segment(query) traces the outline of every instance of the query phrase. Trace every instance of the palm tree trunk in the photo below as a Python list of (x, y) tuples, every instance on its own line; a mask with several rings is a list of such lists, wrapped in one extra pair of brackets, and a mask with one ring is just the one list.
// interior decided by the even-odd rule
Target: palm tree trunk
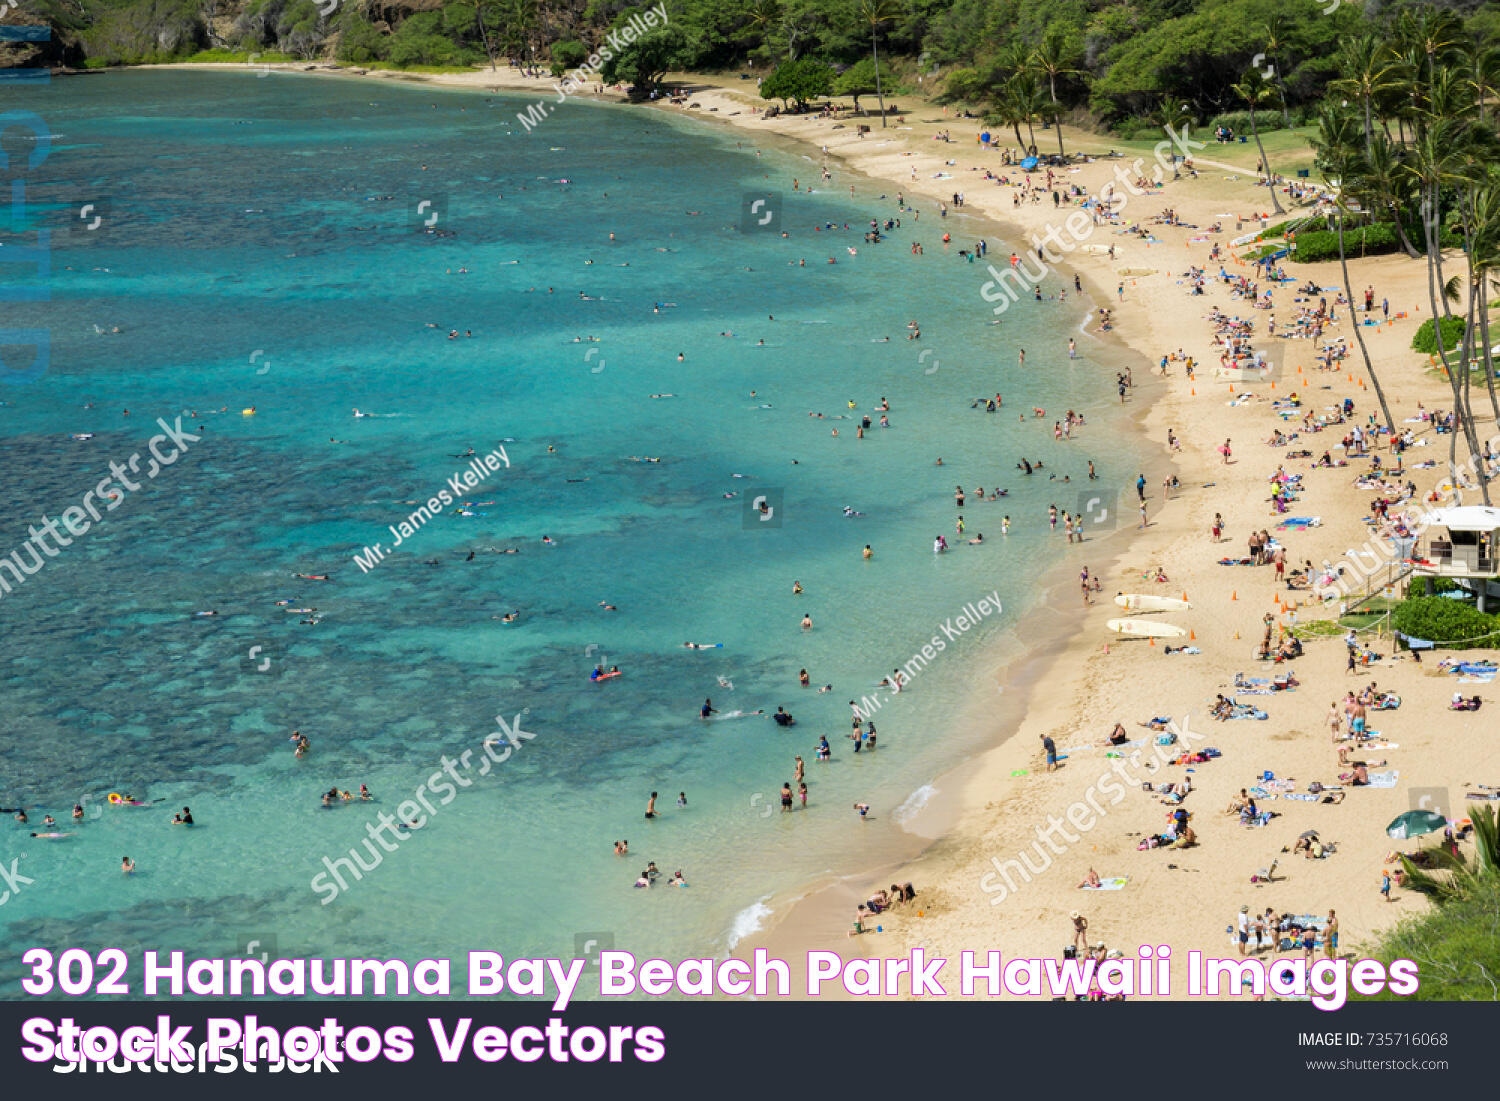
[(1483, 345), (1481, 360), (1484, 366), (1486, 383), (1496, 424), (1500, 426), (1500, 397), (1497, 397), (1488, 321), (1487, 279), (1482, 277), (1480, 295), (1480, 332)]
[(1366, 148), (1366, 158), (1370, 157), (1372, 153), (1373, 141), (1372, 109), (1370, 96), (1366, 95), (1363, 99), (1364, 131)]
[(1285, 212), (1278, 200), (1273, 178), (1257, 128), (1255, 111), (1252, 104), (1250, 111), (1250, 117), (1252, 128), (1252, 133), (1255, 139), (1261, 160), (1261, 165), (1264, 169), (1268, 187), (1272, 201), (1274, 211), (1278, 214), (1284, 214)]
[(879, 68), (878, 45), (878, 30), (872, 28), (872, 50), (874, 58), (876, 90), (877, 98), (880, 104), (882, 123), (884, 129), (887, 125), (886, 112), (882, 92)]
[(1392, 203), (1391, 208), (1393, 216), (1393, 220), (1398, 238), (1404, 250), (1410, 259), (1416, 259), (1421, 255), (1409, 238), (1401, 219), (1401, 212), (1398, 204)]
[[(1428, 289), (1433, 321), (1435, 341), (1439, 356), (1449, 380), (1454, 402), (1454, 417), (1460, 421), (1471, 456), (1483, 463), (1472, 419), (1464, 407), (1463, 387), (1454, 367), (1450, 365), (1441, 323), (1445, 316), (1445, 310), (1439, 306), (1440, 278), (1438, 270), (1438, 246), (1437, 233), (1434, 227), (1439, 218), (1423, 218), (1423, 225), (1427, 248)], [(1456, 448), (1458, 429), (1457, 424), (1450, 438), (1450, 475), (1457, 486), (1459, 475), (1456, 460)], [(1437, 211), (1435, 194), (1434, 205), (1428, 209)], [(1436, 185), (1424, 185), (1436, 192)], [(1461, 348), (1467, 346), (1467, 338)], [(1487, 498), (1487, 487), (1484, 491)]]
[[(1464, 368), (1463, 389), (1463, 406), (1466, 423), (1473, 423), (1472, 392), (1472, 366), (1477, 358), (1474, 346), (1476, 331), (1475, 317), (1478, 300), (1484, 296), (1483, 277), (1476, 278), (1472, 233), (1472, 219), (1474, 208), (1474, 192), (1472, 184), (1469, 189), (1468, 216), (1464, 219), (1465, 255), (1469, 296), (1466, 320), (1462, 362)], [(1487, 506), (1491, 503), (1488, 485), (1488, 472), (1482, 458), (1476, 455), (1482, 501)], [(1477, 427), (1472, 434), (1473, 441), (1478, 442)], [(1485, 346), (1485, 361), (1488, 362), (1488, 345)], [(1489, 392), (1493, 401), (1493, 387)]]
[(1394, 422), (1385, 396), (1372, 363), (1353, 304), (1354, 298), (1347, 265), (1344, 242), (1343, 213), (1339, 211), (1336, 218), (1341, 268), (1354, 333), (1368, 377), (1369, 377), (1388, 430), (1394, 435)]
[(1049, 73), (1049, 91), (1053, 107), (1053, 124), (1057, 134), (1060, 159), (1065, 156), (1059, 109), (1059, 102), (1056, 96), (1055, 87), (1055, 75)]
[(490, 38), (484, 23), (482, 13), (482, 3), (476, 3), (475, 10), (476, 25), (481, 37), (485, 51), (490, 63), (491, 71), (496, 71), (496, 50)]
[(1027, 120), (1028, 129), (1028, 133), (1030, 137), (1030, 142), (1027, 148), (1027, 156), (1036, 156), (1036, 146), (1033, 122), (1032, 118), (1028, 116)]

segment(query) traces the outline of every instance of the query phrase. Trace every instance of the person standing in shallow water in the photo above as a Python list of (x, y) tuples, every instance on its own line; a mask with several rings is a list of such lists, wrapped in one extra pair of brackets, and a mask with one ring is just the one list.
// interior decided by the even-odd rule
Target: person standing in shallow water
[(658, 796), (657, 792), (653, 791), (650, 796), (645, 813), (645, 818), (649, 820), (657, 817), (657, 813), (655, 810), (655, 803)]

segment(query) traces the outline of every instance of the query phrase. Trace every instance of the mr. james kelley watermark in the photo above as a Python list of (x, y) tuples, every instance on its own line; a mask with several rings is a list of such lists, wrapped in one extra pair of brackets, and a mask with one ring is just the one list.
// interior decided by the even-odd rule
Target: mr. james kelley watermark
[[(637, 13), (631, 16), (626, 25), (611, 32), (600, 47), (560, 82), (552, 85), (558, 94), (555, 103), (560, 105), (573, 95), (586, 90), (587, 83), (600, 75), (603, 65), (620, 54), (639, 37), (659, 25), (665, 26), (668, 19), (664, 0), (643, 14)], [(542, 101), (538, 101), (516, 116), (524, 130), (528, 132), (540, 124), (551, 114), (553, 107)]]
[[(394, 538), (392, 549), (397, 549), (436, 516), (475, 489), (492, 474), (511, 465), (503, 446), (488, 454), (474, 457), (466, 469), (456, 472), (449, 477), (445, 488), (397, 524), (388, 526)], [(363, 572), (367, 572), (386, 557), (387, 551), (383, 542), (365, 546), (353, 559)]]

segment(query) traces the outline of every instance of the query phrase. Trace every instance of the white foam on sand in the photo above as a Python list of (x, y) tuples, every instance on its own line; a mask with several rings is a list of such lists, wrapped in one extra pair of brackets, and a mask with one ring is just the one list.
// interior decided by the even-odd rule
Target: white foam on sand
[(933, 784), (925, 784), (914, 791), (892, 814), (893, 821), (905, 830), (927, 805), (937, 790)]
[(772, 896), (768, 893), (738, 913), (733, 920), (727, 938), (727, 947), (732, 951), (741, 941), (757, 932), (763, 927), (765, 920), (772, 914), (772, 910), (764, 903)]

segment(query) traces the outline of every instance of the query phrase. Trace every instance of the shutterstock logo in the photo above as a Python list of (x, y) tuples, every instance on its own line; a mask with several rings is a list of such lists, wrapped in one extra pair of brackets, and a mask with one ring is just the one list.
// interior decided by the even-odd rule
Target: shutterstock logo
[(1410, 805), (1412, 810), (1422, 810), (1445, 815), (1451, 811), (1450, 794), (1448, 788), (1430, 787), (1415, 787), (1410, 790)]
[(743, 513), (743, 526), (748, 529), (781, 527), (783, 521), (783, 502), (784, 490), (780, 488), (767, 488), (745, 498)]
[(746, 193), (742, 195), (741, 208), (740, 229), (742, 233), (754, 233), (768, 231), (780, 232), (781, 198), (780, 193)]
[(410, 200), (408, 210), (408, 226), (418, 232), (426, 233), (435, 231), (441, 222), (447, 222), (448, 203), (446, 195), (425, 195)]
[(1100, 489), (1085, 489), (1078, 494), (1076, 515), (1080, 517), (1085, 525), (1096, 530), (1112, 530), (1119, 525), (1119, 493)]
[(603, 951), (615, 949), (615, 938), (613, 932), (608, 931), (576, 932), (574, 938), (574, 958), (585, 960), (584, 974), (590, 973), (598, 968), (600, 955)]

